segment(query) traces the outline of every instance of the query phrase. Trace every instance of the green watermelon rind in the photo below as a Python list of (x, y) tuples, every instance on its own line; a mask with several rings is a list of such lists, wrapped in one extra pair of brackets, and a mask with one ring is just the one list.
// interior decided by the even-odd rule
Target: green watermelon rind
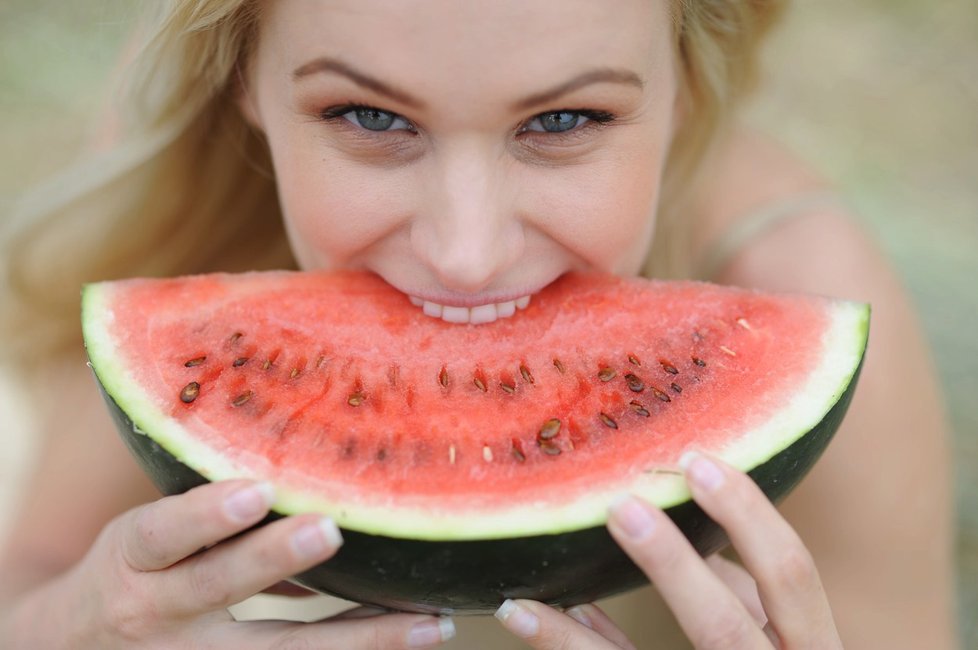
[[(476, 513), (376, 505), (333, 503), (281, 484), (276, 485), (275, 511), (284, 515), (317, 511), (331, 516), (344, 530), (405, 539), (440, 541), (485, 540), (565, 533), (600, 526), (606, 521), (608, 505), (623, 493), (633, 493), (663, 508), (673, 508), (689, 501), (690, 495), (681, 476), (664, 472), (640, 472), (562, 506), (520, 503)], [(260, 478), (264, 458), (248, 457), (241, 464), (200, 442), (165, 413), (166, 406), (140, 388), (118, 353), (116, 343), (108, 334), (113, 316), (111, 284), (90, 284), (83, 289), (82, 318), (87, 351), (95, 375), (110, 404), (124, 415), (121, 425), (130, 428), (122, 433), (149, 436), (159, 448), (207, 480), (216, 481), (237, 478)], [(866, 349), (869, 326), (869, 305), (845, 301), (834, 301), (829, 303), (831, 325), (825, 330), (820, 364), (792, 399), (766, 423), (740, 435), (724, 449), (705, 449), (745, 472), (761, 466), (816, 429), (853, 386)]]

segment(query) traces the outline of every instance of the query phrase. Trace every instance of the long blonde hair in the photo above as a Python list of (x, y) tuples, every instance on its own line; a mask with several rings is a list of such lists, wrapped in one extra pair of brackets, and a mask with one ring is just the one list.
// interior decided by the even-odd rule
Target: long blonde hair
[[(155, 13), (139, 31), (144, 37), (130, 70), (125, 112), (119, 114), (121, 136), (113, 147), (27, 196), (9, 221), (0, 243), (5, 280), (0, 301), (0, 332), (16, 359), (33, 359), (71, 347), (79, 349), (79, 288), (85, 282), (139, 275), (154, 276), (295, 266), (282, 227), (269, 153), (262, 137), (243, 120), (235, 101), (242, 73), (256, 41), (260, 16), (260, 0), (159, 0)], [(758, 46), (786, 0), (678, 0), (675, 7), (676, 43), (682, 68), (685, 118), (672, 147), (664, 181), (658, 229), (647, 273), (680, 276), (688, 272), (682, 211), (684, 193), (703, 154), (755, 79)]]

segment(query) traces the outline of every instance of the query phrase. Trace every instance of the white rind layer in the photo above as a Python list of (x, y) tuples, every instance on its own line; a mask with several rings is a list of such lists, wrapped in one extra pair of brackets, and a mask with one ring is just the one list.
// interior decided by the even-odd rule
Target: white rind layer
[[(437, 506), (411, 507), (400, 504), (351, 504), (329, 500), (277, 484), (274, 510), (283, 514), (314, 512), (328, 514), (343, 528), (393, 537), (435, 540), (489, 539), (566, 532), (604, 524), (610, 504), (623, 493), (633, 493), (663, 508), (689, 500), (689, 492), (682, 477), (673, 472), (639, 472), (566, 504), (557, 506), (551, 501), (513, 503), (497, 509), (466, 512), (437, 510)], [(831, 304), (830, 324), (823, 335), (820, 362), (787, 405), (776, 410), (767, 421), (739, 435), (724, 449), (704, 449), (744, 471), (757, 467), (790, 446), (818, 424), (843, 395), (854, 377), (866, 348), (869, 322), (869, 305), (840, 301)], [(236, 461), (202, 443), (164, 412), (153, 396), (146, 393), (122, 363), (115, 341), (108, 335), (113, 317), (109, 284), (86, 286), (83, 298), (83, 326), (89, 358), (103, 387), (132, 420), (136, 434), (150, 432), (152, 439), (177, 459), (211, 481), (241, 478), (268, 479), (257, 471), (266, 461), (254, 456)]]

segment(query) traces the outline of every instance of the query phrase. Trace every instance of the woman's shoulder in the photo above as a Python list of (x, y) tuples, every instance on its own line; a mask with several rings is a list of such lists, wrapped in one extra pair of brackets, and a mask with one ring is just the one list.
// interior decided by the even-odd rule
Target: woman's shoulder
[(692, 239), (699, 275), (708, 279), (737, 284), (819, 292), (847, 293), (852, 275), (864, 278), (885, 270), (886, 264), (876, 245), (863, 229), (840, 191), (801, 158), (771, 137), (747, 128), (737, 128), (724, 138), (712, 153), (699, 195), (693, 205), (693, 217), (697, 223)]

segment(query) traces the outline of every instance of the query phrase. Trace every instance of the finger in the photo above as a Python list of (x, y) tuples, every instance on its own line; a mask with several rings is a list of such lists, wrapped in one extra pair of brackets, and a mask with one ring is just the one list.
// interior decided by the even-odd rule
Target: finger
[(245, 599), (280, 581), (326, 560), (334, 554), (343, 542), (340, 532), (331, 519), (315, 515), (301, 515), (280, 520), (214, 547), (175, 566), (160, 575), (162, 582), (156, 590), (156, 599), (162, 611), (177, 617), (224, 609)]
[(232, 623), (210, 633), (214, 646), (238, 648), (242, 650), (276, 648), (320, 648), (326, 650), (348, 650), (353, 647), (362, 650), (388, 650), (434, 648), (455, 636), (455, 627), (452, 619), (410, 614), (386, 614), (364, 619), (342, 619), (311, 623), (297, 623), (282, 621), (257, 621)]
[(729, 560), (718, 554), (715, 554), (706, 559), (707, 564), (720, 579), (737, 597), (744, 605), (759, 626), (763, 627), (767, 622), (767, 617), (758, 595), (756, 582), (744, 568), (735, 562)]
[(594, 630), (623, 650), (635, 650), (635, 646), (605, 612), (595, 604), (585, 604), (569, 608), (565, 613), (580, 623)]
[(508, 631), (524, 640), (533, 648), (540, 650), (599, 650), (606, 649), (615, 650), (620, 647), (610, 641), (595, 630), (548, 606), (538, 602), (527, 600), (506, 600), (495, 613), (496, 617)]
[(660, 510), (634, 497), (627, 497), (614, 505), (610, 514), (608, 526), (610, 532), (623, 549), (653, 582), (669, 606), (686, 635), (697, 649), (729, 649), (769, 647), (767, 640), (744, 606), (710, 569), (671, 520)]
[(203, 485), (180, 495), (166, 497), (131, 511), (118, 520), (118, 532), (120, 536), (121, 556), (130, 568), (145, 572), (165, 569), (203, 548), (239, 533), (261, 520), (267, 513), (274, 497), (272, 489), (268, 484), (238, 480)]
[(746, 475), (713, 458), (694, 453), (686, 456), (681, 460), (694, 498), (704, 511), (725, 529), (746, 568), (757, 582), (759, 597), (771, 625), (784, 645), (788, 646), (817, 639), (825, 646), (841, 647), (827, 598), (812, 557), (798, 536), (756, 484)]

